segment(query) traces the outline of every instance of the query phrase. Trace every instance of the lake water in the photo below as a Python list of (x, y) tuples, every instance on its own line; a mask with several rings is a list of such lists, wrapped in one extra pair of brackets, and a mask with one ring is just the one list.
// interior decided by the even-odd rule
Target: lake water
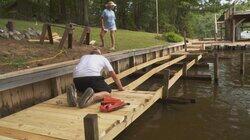
[[(225, 54), (233, 58), (234, 59), (228, 59), (220, 60), (220, 74), (219, 85), (215, 86), (211, 81), (183, 80), (178, 81), (171, 90), (171, 94), (182, 95), (185, 97), (193, 98), (197, 99), (195, 104), (187, 104), (183, 105), (179, 104), (172, 104), (164, 105), (160, 103), (157, 103), (153, 106), (133, 123), (122, 133), (115, 139), (120, 140), (190, 140), (188, 139), (197, 140), (250, 140), (250, 71), (247, 70), (250, 69), (250, 54), (247, 55), (246, 74), (243, 78), (240, 74), (240, 66), (239, 53), (229, 52)], [(153, 81), (158, 82), (162, 79), (151, 79)], [(212, 72), (213, 67), (210, 67), (212, 75)]]

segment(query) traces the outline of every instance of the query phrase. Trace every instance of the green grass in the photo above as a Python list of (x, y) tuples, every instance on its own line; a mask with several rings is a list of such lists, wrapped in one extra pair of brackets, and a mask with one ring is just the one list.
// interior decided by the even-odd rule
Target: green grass
[[(140, 48), (148, 47), (157, 45), (166, 44), (166, 42), (162, 40), (156, 39), (156, 34), (144, 32), (139, 32), (126, 30), (118, 29), (117, 33), (116, 34), (116, 42), (117, 50), (124, 50)], [(39, 22), (38, 21), (38, 25), (35, 25), (35, 22), (16, 20), (15, 21), (15, 26), (18, 31), (21, 31), (30, 27), (32, 27), (41, 31), (43, 23)], [(100, 40), (99, 35), (100, 29), (93, 26), (91, 36), (91, 40), (96, 40), (97, 45), (101, 44), (100, 43)], [(62, 35), (64, 30), (60, 28), (57, 28), (53, 27), (52, 30), (52, 32), (56, 32), (60, 34), (61, 37)], [(82, 29), (81, 28), (76, 28), (75, 34), (77, 38), (78, 41), (82, 31)], [(7, 23), (8, 19), (0, 19), (0, 28), (4, 28), (6, 23)], [(110, 46), (110, 38), (108, 33), (105, 37), (106, 46)]]

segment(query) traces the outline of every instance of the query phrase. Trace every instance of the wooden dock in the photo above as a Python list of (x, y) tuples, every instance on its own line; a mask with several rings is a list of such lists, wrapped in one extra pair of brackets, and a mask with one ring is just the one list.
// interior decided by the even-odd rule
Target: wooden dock
[[(131, 104), (117, 111), (110, 113), (103, 113), (99, 112), (100, 102), (83, 109), (73, 108), (67, 106), (66, 97), (65, 93), (54, 98), (6, 117), (0, 119), (0, 138), (3, 139), (39, 139), (43, 140), (66, 139), (70, 140), (75, 139), (104, 139), (109, 140), (114, 138), (134, 121), (159, 99), (166, 97), (168, 93), (168, 91), (181, 76), (202, 58), (202, 55), (167, 55), (154, 59), (130, 68), (118, 74), (121, 79), (139, 70), (156, 63), (161, 62), (166, 62), (150, 70), (140, 77), (125, 87), (126, 91), (115, 91), (112, 93), (112, 97), (116, 97), (123, 100)], [(160, 72), (169, 67), (186, 59), (191, 61), (186, 62), (184, 66), (171, 77), (165, 78), (165, 84), (156, 91), (135, 91), (136, 88), (156, 73)], [(84, 121), (89, 114), (95, 114), (97, 118), (95, 123), (84, 125)], [(109, 84), (114, 82), (109, 78), (105, 80)], [(96, 129), (85, 130), (87, 127), (92, 126)], [(85, 133), (86, 131), (92, 133)]]

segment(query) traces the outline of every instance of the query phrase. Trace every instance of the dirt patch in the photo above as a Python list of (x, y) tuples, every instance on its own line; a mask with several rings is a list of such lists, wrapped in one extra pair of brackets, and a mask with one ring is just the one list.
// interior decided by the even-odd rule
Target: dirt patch
[[(38, 43), (32, 43), (25, 41), (3, 40), (1, 38), (0, 43), (0, 74), (3, 74), (9, 72), (25, 69), (35, 67), (42, 66), (55, 63), (78, 59), (85, 54), (89, 53), (94, 47), (79, 46), (75, 45), (74, 45), (73, 49), (64, 49), (62, 50), (58, 48), (58, 44), (50, 45), (52, 44), (46, 44), (42, 45)], [(105, 49), (101, 49), (103, 53), (109, 53)]]

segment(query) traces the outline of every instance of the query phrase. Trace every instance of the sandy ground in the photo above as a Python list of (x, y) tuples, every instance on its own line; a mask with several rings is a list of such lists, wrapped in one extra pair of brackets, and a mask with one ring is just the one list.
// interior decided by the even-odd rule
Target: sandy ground
[[(58, 48), (58, 44), (51, 45), (46, 43), (42, 45), (38, 43), (32, 43), (25, 41), (4, 40), (0, 39), (0, 74), (29, 68), (40, 66), (51, 64), (65, 61), (78, 59), (85, 54), (89, 53), (94, 47), (79, 46), (79, 45), (74, 44), (74, 45), (73, 49), (65, 49), (62, 50)], [(102, 49), (103, 54), (108, 52), (104, 49)], [(65, 43), (65, 48), (66, 48), (66, 44)]]

